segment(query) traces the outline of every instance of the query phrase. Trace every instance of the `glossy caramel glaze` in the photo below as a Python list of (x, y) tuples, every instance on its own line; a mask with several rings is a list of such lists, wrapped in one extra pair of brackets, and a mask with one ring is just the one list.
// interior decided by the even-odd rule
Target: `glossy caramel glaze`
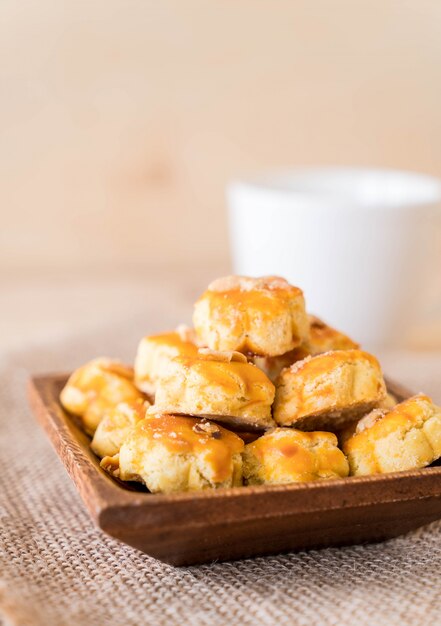
[[(226, 312), (229, 317), (230, 322), (234, 322), (236, 317), (236, 324), (239, 324), (239, 314), (243, 315), (247, 315), (251, 312), (258, 312), (259, 318), (263, 321), (270, 321), (276, 317), (284, 314), (292, 298), (302, 296), (301, 290), (295, 287), (290, 287), (290, 289), (280, 289), (248, 291), (244, 291), (237, 289), (227, 292), (218, 292), (208, 291), (200, 298), (209, 297), (214, 314), (222, 318), (225, 313), (225, 307), (226, 303), (231, 310)], [(233, 324), (232, 330), (238, 330)]]
[(364, 351), (354, 349), (352, 350), (337, 350), (319, 354), (313, 357), (308, 357), (301, 361), (294, 363), (289, 369), (291, 373), (297, 373), (303, 371), (307, 371), (310, 376), (319, 376), (330, 372), (342, 363), (359, 363), (361, 360), (367, 362), (380, 371), (381, 371), (380, 365), (376, 357), (369, 353)]
[[(235, 434), (216, 424), (196, 418), (167, 415), (162, 414), (149, 416), (139, 422), (130, 435), (126, 443), (129, 446), (139, 438), (149, 442), (149, 446), (163, 446), (170, 454), (187, 455), (203, 455), (205, 462), (211, 466), (213, 473), (214, 481), (221, 483), (228, 479), (231, 469), (231, 460), (233, 455), (241, 453), (244, 447), (242, 439)], [(144, 470), (144, 457), (140, 455), (137, 468), (140, 475)]]
[(397, 405), (389, 411), (383, 409), (373, 411), (342, 434), (343, 449), (348, 456), (353, 474), (366, 474), (417, 468), (426, 466), (441, 456), (441, 409), (435, 405), (427, 395), (419, 394)]
[[(346, 422), (368, 412), (386, 397), (386, 390), (381, 368), (376, 358), (371, 354), (358, 350), (337, 350), (304, 359), (283, 370), (276, 382), (276, 397), (273, 409), (274, 418), (279, 425), (296, 425), (304, 430), (333, 429), (332, 424), (339, 428)], [(324, 415), (325, 421), (312, 420), (311, 417)], [(332, 419), (328, 423), (327, 414)], [(311, 420), (308, 426), (307, 418)]]
[(252, 443), (246, 446), (244, 457), (244, 478), (250, 484), (272, 484), (310, 481), (327, 478), (335, 478), (347, 476), (349, 471), (347, 460), (342, 452), (337, 448), (337, 439), (334, 434), (325, 432), (302, 432), (297, 430), (284, 428), (278, 428), (267, 433)]
[(139, 344), (135, 361), (135, 382), (138, 388), (153, 397), (155, 393), (158, 380), (163, 376), (167, 369), (170, 360), (180, 355), (186, 355), (191, 356), (197, 354), (198, 348), (195, 343), (195, 334), (193, 329), (182, 326), (174, 331), (144, 337)]
[(303, 294), (300, 289), (291, 285), (283, 279), (275, 277), (268, 277), (254, 279), (237, 276), (232, 276), (220, 279), (211, 284), (195, 304), (194, 323), (197, 334), (201, 342), (216, 350), (237, 350), (263, 356), (272, 356), (282, 354), (298, 346), (309, 335), (309, 325), (305, 310)]
[(274, 426), (271, 414), (271, 406), (274, 400), (275, 388), (273, 384), (260, 369), (247, 361), (245, 356), (236, 352), (220, 352), (201, 349), (197, 357), (177, 357), (170, 362), (167, 372), (159, 381), (155, 398), (155, 405), (149, 409), (149, 413), (158, 412), (206, 417), (239, 427), (266, 428)]
[(97, 426), (106, 412), (114, 407), (120, 402), (132, 402), (138, 399), (145, 400), (144, 395), (135, 387), (133, 379), (133, 369), (119, 362), (104, 358), (98, 358), (86, 364), (75, 371), (68, 380), (60, 395), (60, 401), (66, 410), (82, 418), (84, 428), (89, 434), (93, 434)]
[(146, 412), (150, 405), (148, 401), (139, 398), (131, 402), (123, 402), (106, 412), (104, 416), (98, 425), (91, 443), (92, 450), (100, 457), (108, 456), (112, 456), (118, 452), (125, 438), (128, 434), (133, 426), (146, 416)]
[(270, 357), (261, 357), (257, 356), (251, 357), (252, 362), (265, 372), (268, 377), (274, 382), (280, 374), (282, 370), (307, 357), (312, 356), (333, 350), (340, 350), (357, 349), (359, 346), (347, 336), (326, 324), (316, 317), (312, 315), (308, 315), (310, 333), (308, 338), (298, 347), (282, 355)]
[(310, 337), (306, 342), (304, 348), (309, 354), (313, 355), (333, 350), (339, 350), (358, 349), (359, 345), (343, 333), (328, 325), (320, 319), (312, 315), (309, 315), (310, 325)]
[(144, 418), (146, 411), (150, 406), (150, 402), (139, 397), (137, 400), (130, 402), (124, 402), (117, 405), (108, 415), (110, 416), (115, 415), (115, 419), (108, 422), (108, 429), (118, 428), (118, 418), (120, 415), (124, 422), (124, 416), (131, 416), (133, 422), (137, 422)]
[[(266, 376), (259, 368), (248, 362), (244, 356), (239, 353), (230, 360), (217, 356), (211, 352), (210, 354), (199, 354), (196, 358), (190, 357), (177, 357), (176, 361), (188, 370), (192, 370), (197, 376), (218, 387), (221, 387), (225, 392), (234, 394), (237, 390), (237, 380), (239, 379), (244, 387), (243, 388), (246, 394), (250, 394), (254, 402), (260, 401), (266, 399), (269, 391), (272, 391), (273, 385)], [(200, 393), (205, 393), (202, 389)]]
[(149, 336), (144, 339), (146, 339), (153, 344), (167, 346), (175, 349), (177, 354), (182, 354), (186, 353), (191, 354), (195, 354), (198, 349), (194, 341), (189, 337), (193, 336), (190, 333), (186, 335), (178, 331), (172, 331), (164, 333)]

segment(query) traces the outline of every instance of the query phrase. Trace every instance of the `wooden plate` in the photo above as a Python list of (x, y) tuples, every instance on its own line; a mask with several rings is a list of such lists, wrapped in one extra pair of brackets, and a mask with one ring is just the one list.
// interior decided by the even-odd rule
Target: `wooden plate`
[[(185, 565), (271, 554), (289, 550), (383, 540), (404, 533), (441, 517), (441, 467), (433, 466), (425, 469), (373, 476), (277, 486), (262, 486), (166, 495), (153, 495), (137, 486), (118, 482), (101, 470), (98, 459), (89, 448), (89, 439), (63, 410), (57, 400), (68, 375), (48, 375), (33, 378), (30, 382), (29, 393), (31, 406), (74, 482), (95, 523), (108, 534), (161, 560), (174, 565)], [(413, 395), (398, 385), (388, 382), (388, 389), (400, 399)]]

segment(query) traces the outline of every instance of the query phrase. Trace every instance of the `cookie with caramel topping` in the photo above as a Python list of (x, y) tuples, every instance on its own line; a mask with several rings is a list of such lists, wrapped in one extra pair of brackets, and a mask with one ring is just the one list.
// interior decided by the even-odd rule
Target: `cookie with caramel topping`
[(310, 354), (302, 346), (282, 355), (271, 357), (267, 357), (257, 356), (251, 357), (250, 361), (265, 373), (271, 381), (275, 383), (282, 370), (307, 357)]
[(386, 389), (380, 365), (375, 357), (368, 353), (358, 350), (337, 350), (306, 358), (283, 370), (276, 382), (276, 395), (273, 410), (274, 419), (280, 426), (290, 426), (309, 431), (320, 429), (331, 431), (340, 428), (376, 407), (386, 397)]
[(285, 367), (289, 367), (296, 362), (310, 356), (333, 350), (339, 350), (356, 349), (360, 346), (345, 334), (328, 325), (318, 318), (312, 315), (308, 315), (309, 325), (309, 336), (299, 347), (289, 352), (279, 356), (269, 357), (254, 357), (252, 360), (257, 366), (265, 372), (270, 379), (274, 382)]
[(128, 403), (121, 403), (107, 412), (100, 422), (95, 432), (91, 445), (92, 450), (100, 457), (112, 456), (119, 452), (121, 445), (133, 426), (146, 416), (146, 412), (150, 405), (148, 401), (141, 399)]
[(441, 457), (441, 408), (433, 404), (430, 397), (420, 394), (398, 404), (390, 410), (376, 409), (362, 419), (342, 436), (342, 447), (348, 458), (352, 475), (366, 475), (416, 469), (425, 467)]
[(67, 411), (81, 418), (84, 430), (89, 434), (93, 435), (99, 423), (106, 413), (121, 402), (131, 402), (139, 399), (144, 400), (144, 395), (135, 387), (133, 369), (117, 361), (106, 358), (98, 358), (93, 360), (76, 370), (69, 378), (60, 395), (60, 402)]
[(138, 347), (134, 366), (136, 386), (151, 397), (155, 394), (157, 383), (166, 370), (171, 360), (178, 356), (194, 356), (197, 354), (196, 337), (194, 330), (183, 325), (178, 327), (175, 331), (154, 335), (144, 337), (140, 342)]
[(346, 335), (340, 331), (327, 324), (317, 317), (313, 315), (309, 315), (310, 329), (310, 334), (304, 345), (305, 350), (311, 355), (315, 355), (326, 352), (336, 350), (343, 350), (358, 349), (359, 345)]
[(196, 357), (177, 357), (170, 362), (168, 369), (158, 384), (154, 406), (149, 409), (150, 413), (157, 412), (205, 417), (236, 426), (265, 429), (275, 425), (271, 415), (271, 406), (274, 399), (275, 389), (273, 384), (259, 368), (248, 362), (243, 354), (236, 352), (218, 352), (205, 349), (200, 349)]
[(162, 414), (149, 416), (142, 420), (132, 429), (120, 448), (119, 456), (103, 459), (101, 466), (123, 480), (133, 480), (143, 482), (152, 493), (167, 493), (236, 486), (242, 485), (242, 452), (245, 444), (239, 437), (218, 425), (200, 419)]
[(304, 432), (289, 428), (276, 428), (246, 446), (243, 455), (243, 472), (245, 484), (253, 485), (262, 484), (281, 484), (339, 478), (348, 476), (349, 468), (345, 455), (337, 446), (337, 438), (334, 434), (327, 432)]
[(264, 356), (272, 356), (284, 354), (300, 345), (308, 337), (309, 327), (303, 294), (300, 289), (289, 284), (285, 279), (273, 276), (258, 278), (251, 278), (239, 276), (228, 276), (212, 282), (205, 293), (196, 301), (193, 319), (196, 332), (200, 342), (215, 350), (228, 351), (232, 350)]

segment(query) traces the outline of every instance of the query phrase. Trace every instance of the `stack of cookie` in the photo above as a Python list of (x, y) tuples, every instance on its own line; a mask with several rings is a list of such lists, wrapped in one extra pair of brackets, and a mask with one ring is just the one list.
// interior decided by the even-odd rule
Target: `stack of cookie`
[(348, 337), (306, 313), (303, 291), (279, 277), (252, 278), (232, 276), (215, 280), (195, 304), (194, 329), (181, 326), (174, 331), (141, 339), (133, 369), (105, 358), (93, 360), (72, 374), (59, 397), (64, 408), (80, 418), (85, 431), (93, 437), (91, 444), (104, 469), (120, 479), (143, 482), (151, 492), (165, 493), (244, 485), (292, 483), (426, 467), (441, 456), (441, 411), (427, 396), (419, 395), (398, 404), (387, 392), (380, 365), (374, 356), (363, 351)]

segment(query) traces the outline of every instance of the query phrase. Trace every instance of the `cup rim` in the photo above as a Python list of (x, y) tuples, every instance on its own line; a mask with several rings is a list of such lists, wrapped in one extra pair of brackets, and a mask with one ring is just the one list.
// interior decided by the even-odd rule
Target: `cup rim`
[(364, 208), (409, 208), (417, 206), (441, 204), (441, 179), (431, 175), (410, 171), (384, 168), (340, 167), (311, 167), (276, 169), (248, 178), (232, 180), (227, 187), (227, 193), (230, 198), (237, 193), (251, 193), (273, 198), (302, 201), (306, 204), (320, 204), (324, 202), (342, 207), (347, 207), (357, 205)]

